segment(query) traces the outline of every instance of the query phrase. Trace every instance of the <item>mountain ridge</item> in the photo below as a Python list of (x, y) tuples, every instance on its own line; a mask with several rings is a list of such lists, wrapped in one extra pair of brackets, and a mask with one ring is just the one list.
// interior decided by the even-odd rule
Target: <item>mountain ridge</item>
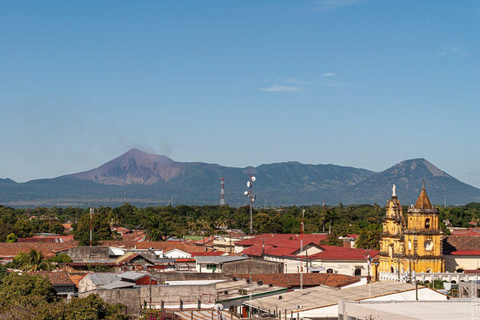
[(461, 182), (423, 158), (404, 160), (381, 172), (376, 172), (365, 169), (331, 164), (303, 164), (297, 161), (282, 162), (242, 168), (221, 166), (217, 164), (197, 162), (177, 162), (165, 156), (147, 153), (133, 148), (118, 157), (105, 163), (94, 169), (49, 179), (34, 180), (23, 183), (17, 183), (10, 179), (0, 179), (0, 204), (19, 205), (27, 203), (58, 205), (77, 203), (81, 205), (91, 205), (101, 203), (120, 204), (126, 201), (143, 204), (153, 203), (218, 204), (220, 189), (220, 178), (225, 178), (227, 202), (233, 205), (244, 205), (247, 199), (243, 196), (249, 174), (255, 174), (257, 178), (253, 188), (258, 200), (262, 205), (320, 204), (324, 201), (330, 204), (371, 203), (382, 203), (390, 197), (392, 185), (396, 184), (398, 197), (403, 204), (413, 203), (418, 196), (422, 180), (427, 180), (427, 191), (432, 201), (438, 204), (446, 202), (455, 204), (480, 201), (480, 189)]

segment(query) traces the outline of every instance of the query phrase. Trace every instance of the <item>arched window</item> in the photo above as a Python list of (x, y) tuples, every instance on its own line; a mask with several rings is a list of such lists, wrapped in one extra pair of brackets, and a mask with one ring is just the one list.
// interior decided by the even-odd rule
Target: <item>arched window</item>
[(329, 270), (328, 268), (326, 272), (329, 273), (333, 273), (333, 269), (330, 268)]
[(390, 269), (390, 272), (393, 273), (394, 273), (394, 270), (393, 265)]
[(458, 273), (463, 273), (464, 271), (464, 269), (460, 268), (459, 268), (455, 271)]
[(428, 217), (425, 221), (425, 229), (429, 229), (430, 227), (430, 220)]
[(453, 280), (452, 279), (451, 284), (456, 284), (456, 282), (457, 281)]

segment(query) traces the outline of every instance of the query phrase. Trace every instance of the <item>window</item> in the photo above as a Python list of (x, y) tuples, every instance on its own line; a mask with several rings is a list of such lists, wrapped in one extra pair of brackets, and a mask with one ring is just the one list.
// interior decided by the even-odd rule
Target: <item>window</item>
[(217, 265), (215, 264), (207, 264), (207, 270), (215, 270), (217, 269)]
[(356, 276), (361, 276), (361, 269), (360, 268), (356, 268), (354, 274)]
[(328, 268), (326, 272), (329, 273), (333, 273), (333, 269), (330, 268), (329, 270)]
[(428, 217), (425, 221), (425, 229), (429, 229), (430, 227), (430, 220)]

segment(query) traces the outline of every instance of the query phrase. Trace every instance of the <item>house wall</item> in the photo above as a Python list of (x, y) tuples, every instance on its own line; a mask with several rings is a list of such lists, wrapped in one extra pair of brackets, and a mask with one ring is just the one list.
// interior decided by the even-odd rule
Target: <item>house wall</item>
[(222, 273), (222, 265), (220, 264), (216, 264), (216, 269), (207, 269), (207, 264), (201, 263), (197, 263), (196, 266), (196, 271), (200, 273)]
[(480, 268), (480, 256), (461, 256), (445, 255), (445, 271), (450, 272), (454, 272), (458, 269), (469, 270), (476, 270)]
[(97, 287), (88, 275), (87, 275), (81, 279), (78, 284), (78, 291), (79, 293), (88, 291), (93, 290), (95, 290)]
[[(360, 267), (361, 276), (368, 276), (368, 263), (364, 260), (342, 260), (332, 261), (312, 260), (308, 260), (308, 267), (322, 268), (321, 269), (320, 273), (326, 273), (328, 269), (332, 269), (334, 273), (342, 274), (351, 276), (355, 274), (355, 269)], [(265, 260), (283, 263), (283, 273), (299, 273), (303, 270), (303, 273), (307, 273), (307, 264), (306, 260), (284, 258), (280, 257), (270, 256), (265, 256)], [(374, 273), (370, 270), (370, 276)]]
[(231, 276), (237, 274), (246, 274), (251, 273), (258, 274), (283, 273), (283, 263), (277, 262), (262, 260), (253, 259), (251, 260), (245, 260), (228, 262), (223, 264), (223, 274), (227, 276)]
[(149, 306), (152, 301), (151, 307), (159, 309), (163, 299), (165, 308), (174, 308), (178, 309), (180, 305), (180, 301), (183, 301), (184, 308), (196, 308), (199, 300), (204, 307), (212, 308), (215, 302), (216, 294), (215, 284), (206, 284), (208, 285), (162, 286), (145, 286), (134, 288), (112, 289), (101, 289), (89, 292), (79, 293), (79, 297), (83, 298), (91, 294), (97, 294), (107, 302), (112, 304), (121, 303), (127, 307), (127, 313), (132, 314), (138, 314), (144, 305)]
[(109, 247), (105, 247), (93, 246), (94, 247), (86, 246), (79, 246), (77, 247), (69, 248), (66, 253), (68, 255), (74, 260), (95, 259), (108, 259), (109, 257), (109, 251), (110, 253)]

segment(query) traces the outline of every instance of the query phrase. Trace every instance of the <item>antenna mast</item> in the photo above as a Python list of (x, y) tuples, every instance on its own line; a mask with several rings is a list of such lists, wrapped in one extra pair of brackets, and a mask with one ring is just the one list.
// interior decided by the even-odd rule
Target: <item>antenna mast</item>
[(219, 178), (221, 179), (221, 185), (220, 202), (220, 206), (225, 205), (225, 199), (224, 186), (224, 182), (225, 178), (221, 177), (223, 178)]
[(92, 218), (94, 213), (94, 209), (92, 206), (90, 209), (90, 246), (92, 246), (93, 240), (93, 235), (92, 222)]

